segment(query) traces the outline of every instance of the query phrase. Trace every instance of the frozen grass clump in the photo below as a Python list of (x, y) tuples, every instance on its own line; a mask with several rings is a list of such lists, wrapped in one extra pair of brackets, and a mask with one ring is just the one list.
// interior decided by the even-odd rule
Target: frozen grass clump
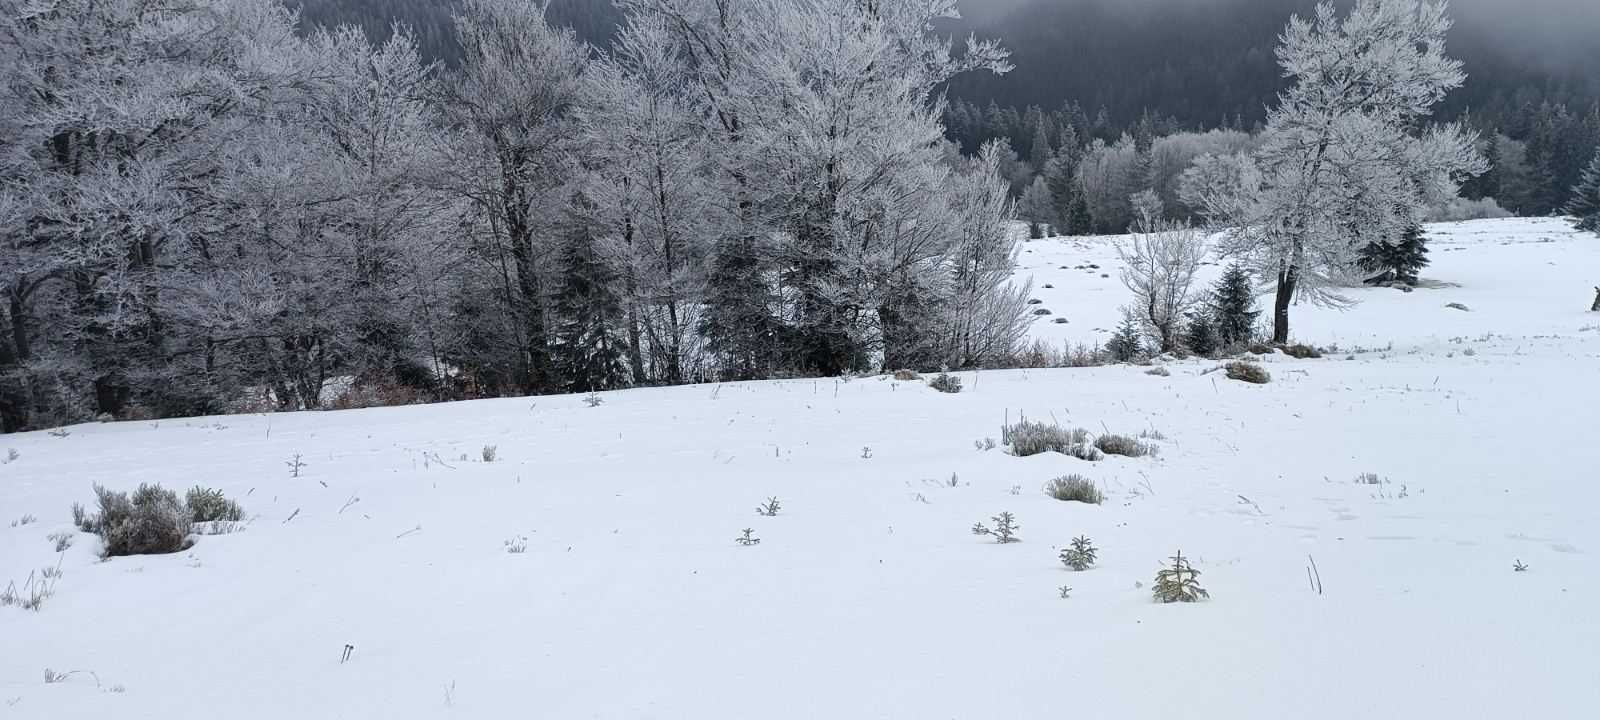
[(1092, 481), (1078, 474), (1072, 474), (1053, 479), (1046, 484), (1045, 492), (1056, 500), (1070, 502), (1080, 502), (1090, 504), (1101, 504), (1103, 500), (1103, 494)]
[(1095, 448), (1108, 455), (1115, 455), (1136, 458), (1154, 454), (1158, 451), (1155, 446), (1125, 435), (1107, 434), (1096, 437)]
[(961, 392), (962, 388), (962, 384), (959, 377), (951, 375), (946, 372), (942, 372), (927, 384), (932, 388), (943, 393), (955, 394)]
[(191, 512), (174, 492), (157, 485), (142, 485), (131, 495), (95, 485), (99, 512), (92, 516), (82, 512), (80, 506), (75, 506), (74, 515), (81, 529), (98, 534), (104, 543), (103, 553), (104, 557), (173, 553), (189, 548), (188, 538), (193, 521)]
[(1257, 364), (1242, 360), (1229, 363), (1225, 366), (1227, 377), (1234, 380), (1255, 384), (1265, 384), (1270, 383), (1271, 379), (1270, 373), (1264, 368)]
[(1295, 359), (1319, 359), (1323, 357), (1322, 352), (1312, 346), (1300, 344), (1282, 346), (1283, 353)]
[(1010, 447), (1014, 456), (1025, 457), (1050, 452), (1062, 453), (1087, 460), (1097, 460), (1099, 452), (1088, 446), (1088, 432), (1081, 428), (1069, 430), (1054, 424), (1024, 421), (1002, 427), (1002, 442)]

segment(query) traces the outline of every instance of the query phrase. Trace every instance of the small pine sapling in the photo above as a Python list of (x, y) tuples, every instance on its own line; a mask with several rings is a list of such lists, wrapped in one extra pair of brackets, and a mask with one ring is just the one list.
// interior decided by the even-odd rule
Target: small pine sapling
[(1020, 542), (1021, 538), (1015, 534), (1021, 528), (1016, 523), (1013, 514), (1009, 512), (1003, 512), (991, 518), (996, 526), (992, 529), (981, 523), (976, 523), (971, 530), (974, 535), (987, 536), (994, 536), (997, 543), (1006, 544)]
[(1513, 570), (1516, 572), (1525, 572), (1530, 568), (1519, 559), (1514, 562)]
[(742, 537), (736, 538), (735, 542), (741, 546), (748, 547), (760, 544), (761, 540), (753, 536), (753, 528), (747, 528), (742, 531)]
[(1083, 571), (1094, 565), (1097, 559), (1097, 549), (1092, 545), (1092, 541), (1085, 536), (1080, 536), (1071, 540), (1071, 546), (1060, 553), (1060, 559), (1063, 564), (1074, 571)]
[(1200, 574), (1179, 551), (1176, 555), (1171, 557), (1172, 565), (1161, 569), (1155, 576), (1153, 594), (1156, 601), (1162, 603), (1173, 603), (1177, 602), (1190, 603), (1209, 598), (1209, 593), (1199, 585), (1197, 579)]
[(291, 461), (286, 461), (286, 465), (291, 469), (291, 477), (296, 478), (300, 477), (300, 471), (309, 464), (302, 462), (302, 455), (296, 454)]
[(776, 497), (770, 497), (765, 503), (757, 508), (758, 515), (769, 517), (774, 517), (778, 515), (780, 510), (780, 500)]
[(1064, 599), (1068, 599), (1073, 588), (1063, 585), (1059, 589), (1060, 598)]
[(496, 461), (497, 455), (497, 446), (493, 445), (484, 445), (481, 450), (481, 457), (483, 462), (488, 463), (492, 463)]

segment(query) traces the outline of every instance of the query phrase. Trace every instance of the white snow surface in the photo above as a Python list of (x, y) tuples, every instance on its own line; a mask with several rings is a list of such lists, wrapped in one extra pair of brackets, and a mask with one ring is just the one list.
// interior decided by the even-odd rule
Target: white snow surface
[[(1586, 312), (1600, 277), (1600, 239), (1571, 232), (1562, 220), (1499, 220), (1435, 226), (1425, 290), (1355, 289), (1353, 309), (1294, 308), (1295, 337), (1344, 349), (1319, 361), (1266, 357), (1274, 382), (1256, 387), (1227, 380), (1207, 361), (1169, 362), (1170, 378), (1135, 367), (966, 373), (958, 396), (883, 377), (746, 383), (605, 393), (598, 408), (573, 395), (384, 409), (88, 425), (0, 438), (0, 513), (0, 586), (58, 564), (63, 574), (38, 612), (0, 606), (0, 718), (697, 718), (1590, 718), (1600, 704), (1600, 475), (1600, 315)], [(181, 554), (98, 559), (99, 539), (84, 533), (59, 557), (48, 534), (72, 530), (70, 503), (91, 504), (93, 483), (124, 490), (155, 482), (180, 490), (203, 483), (241, 501), (252, 520), (237, 533), (203, 537)], [(1026, 244), (1023, 271), (1053, 314), (1034, 330), (1049, 341), (1103, 342), (1124, 301), (1112, 239), (1046, 240)], [(1022, 458), (973, 446), (1022, 414), (1100, 432), (1163, 432), (1159, 456), (1089, 463), (1054, 454)], [(1192, 605), (1155, 605), (1149, 585), (1164, 559), (1181, 549), (1212, 598)], [(1049, 478), (1079, 472), (1105, 488), (1102, 506), (1057, 502), (1040, 491)], [(1097, 567), (1075, 574), (1056, 560), (1060, 547), (1083, 533), (1101, 549)], [(1016, 514), (1023, 542), (1004, 546), (969, 531), (1002, 510)], [(783, 501), (778, 517), (758, 517), (754, 508), (771, 495)], [(762, 541), (748, 548), (733, 541), (747, 527)], [(481, 446), (498, 445), (498, 462), (481, 462)], [(1369, 471), (1387, 479), (1378, 487), (1354, 482)], [(298, 453), (306, 465), (297, 479), (285, 465)], [(46, 684), (44, 670), (77, 674)]]

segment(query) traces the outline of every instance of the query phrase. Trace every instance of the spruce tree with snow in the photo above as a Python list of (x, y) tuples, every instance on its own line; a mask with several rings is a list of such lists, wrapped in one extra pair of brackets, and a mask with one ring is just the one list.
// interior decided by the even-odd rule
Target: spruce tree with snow
[(1349, 303), (1336, 289), (1354, 283), (1358, 251), (1372, 241), (1393, 237), (1418, 220), (1426, 204), (1456, 196), (1460, 178), (1481, 173), (1486, 165), (1475, 149), (1475, 136), (1458, 125), (1426, 126), (1423, 122), (1437, 103), (1466, 80), (1460, 64), (1445, 55), (1445, 35), (1451, 25), (1445, 3), (1419, 0), (1360, 0), (1342, 17), (1333, 3), (1320, 4), (1313, 19), (1293, 17), (1282, 37), (1277, 57), (1291, 84), (1271, 113), (1259, 148), (1252, 155), (1201, 158), (1185, 175), (1182, 197), (1222, 229), (1221, 251), (1248, 261), (1254, 271), (1275, 280), (1273, 342), (1288, 341), (1290, 308), (1297, 299), (1341, 306)]
[(1215, 326), (1216, 337), (1221, 346), (1226, 347), (1249, 342), (1253, 339), (1256, 320), (1260, 313), (1255, 307), (1255, 293), (1249, 273), (1240, 263), (1230, 266), (1212, 288), (1210, 304), (1210, 314)]
[(1086, 196), (1081, 191), (1074, 193), (1066, 220), (1067, 234), (1077, 236), (1088, 235), (1093, 232), (1093, 219)]
[(1365, 282), (1369, 284), (1379, 284), (1394, 282), (1414, 285), (1418, 282), (1420, 270), (1428, 264), (1427, 253), (1427, 242), (1420, 224), (1413, 223), (1405, 228), (1397, 240), (1378, 240), (1370, 243), (1362, 249), (1358, 262), (1361, 269), (1370, 275)]
[(1195, 355), (1209, 358), (1218, 348), (1219, 340), (1216, 328), (1216, 324), (1211, 311), (1205, 307), (1190, 313), (1182, 338), (1184, 348)]
[(621, 360), (625, 343), (619, 333), (622, 323), (622, 311), (615, 286), (617, 281), (615, 274), (598, 255), (590, 228), (580, 225), (569, 231), (560, 258), (561, 286), (553, 301), (553, 313), (556, 319), (555, 341), (551, 346), (551, 356), (558, 377), (569, 392), (597, 392), (624, 386), (628, 379)]
[(1574, 196), (1566, 208), (1566, 212), (1575, 217), (1578, 229), (1594, 232), (1600, 235), (1600, 149), (1597, 149), (1596, 155), (1584, 172), (1580, 181), (1573, 190)]
[(1135, 361), (1143, 357), (1145, 352), (1140, 324), (1132, 312), (1125, 310), (1122, 321), (1113, 335), (1106, 343), (1106, 349), (1113, 361), (1119, 363), (1126, 363)]

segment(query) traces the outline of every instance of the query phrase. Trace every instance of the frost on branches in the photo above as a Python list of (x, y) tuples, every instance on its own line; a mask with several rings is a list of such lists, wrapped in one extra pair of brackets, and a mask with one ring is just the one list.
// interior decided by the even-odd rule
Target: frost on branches
[(1338, 288), (1358, 283), (1358, 250), (1372, 242), (1393, 240), (1421, 218), (1422, 209), (1432, 201), (1453, 197), (1461, 180), (1484, 171), (1485, 163), (1474, 148), (1475, 136), (1457, 125), (1423, 126), (1431, 108), (1466, 80), (1460, 64), (1445, 55), (1445, 36), (1451, 24), (1444, 3), (1413, 0), (1361, 0), (1342, 18), (1333, 4), (1320, 4), (1314, 17), (1291, 19), (1278, 50), (1279, 63), (1292, 83), (1270, 115), (1260, 148), (1252, 154), (1203, 158), (1184, 176), (1184, 199), (1225, 230), (1221, 250), (1245, 260), (1259, 276), (1275, 279), (1274, 342), (1288, 342), (1290, 305), (1298, 299), (1341, 305)]
[(975, 367), (1013, 353), (1024, 331), (1026, 289), (1012, 286), (1016, 246), (998, 149), (971, 160), (953, 156), (944, 140), (942, 87), (960, 74), (1010, 70), (1003, 47), (971, 39), (958, 49), (929, 28), (955, 14), (955, 0), (623, 0), (626, 20), (610, 53), (597, 53), (546, 20), (540, 0), (462, 0), (455, 28), (463, 59), (454, 69), (424, 63), (407, 31), (380, 45), (353, 27), (300, 31), (286, 6), (258, 0), (0, 1), (0, 295), (0, 430), (16, 430), (92, 419), (375, 404), (902, 367)]

